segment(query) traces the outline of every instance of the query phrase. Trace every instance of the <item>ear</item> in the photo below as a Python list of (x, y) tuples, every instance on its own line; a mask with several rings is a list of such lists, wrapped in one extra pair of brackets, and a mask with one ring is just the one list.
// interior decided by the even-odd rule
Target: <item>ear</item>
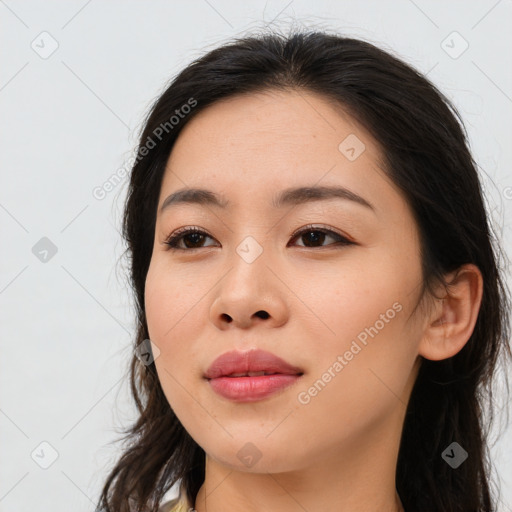
[(447, 276), (448, 287), (443, 287), (444, 297), (437, 299), (434, 307), (425, 327), (424, 335), (419, 346), (419, 354), (428, 360), (440, 360), (449, 358), (458, 353), (468, 341), (474, 329), (481, 303), (483, 291), (483, 279), (480, 271), (475, 264), (466, 264)]

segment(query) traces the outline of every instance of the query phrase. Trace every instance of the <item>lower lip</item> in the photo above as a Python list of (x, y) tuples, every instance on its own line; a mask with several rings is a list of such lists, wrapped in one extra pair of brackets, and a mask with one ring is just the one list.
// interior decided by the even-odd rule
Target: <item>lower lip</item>
[(215, 392), (224, 397), (233, 401), (240, 402), (251, 402), (263, 399), (293, 384), (302, 376), (300, 375), (275, 374), (273, 375), (265, 375), (249, 377), (221, 377), (209, 380), (210, 385)]

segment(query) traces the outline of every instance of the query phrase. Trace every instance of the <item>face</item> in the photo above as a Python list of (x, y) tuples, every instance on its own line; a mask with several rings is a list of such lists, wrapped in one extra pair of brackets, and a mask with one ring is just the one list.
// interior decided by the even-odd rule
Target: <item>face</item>
[[(400, 192), (379, 168), (382, 154), (373, 138), (349, 116), (318, 95), (304, 92), (268, 92), (235, 97), (206, 108), (183, 129), (169, 157), (159, 199), (153, 251), (145, 289), (145, 305), (150, 338), (160, 351), (154, 362), (168, 402), (187, 431), (211, 458), (229, 467), (251, 472), (290, 471), (353, 448), (362, 449), (380, 436), (400, 428), (408, 396), (415, 377), (421, 326), (409, 317), (419, 297), (421, 274), (418, 232), (412, 214)], [(257, 348), (270, 352), (302, 370), (303, 375), (274, 394), (252, 402), (231, 400), (216, 393), (204, 375), (215, 358), (231, 349), (243, 352)], [(362, 198), (358, 202), (339, 195), (273, 205), (283, 190), (301, 187), (341, 187)], [(168, 195), (185, 188), (202, 188), (216, 194), (227, 205), (175, 203), (159, 211)], [(181, 235), (174, 250), (165, 243), (169, 236), (186, 227), (202, 232)], [(250, 451), (260, 459), (250, 468), (240, 455)]]

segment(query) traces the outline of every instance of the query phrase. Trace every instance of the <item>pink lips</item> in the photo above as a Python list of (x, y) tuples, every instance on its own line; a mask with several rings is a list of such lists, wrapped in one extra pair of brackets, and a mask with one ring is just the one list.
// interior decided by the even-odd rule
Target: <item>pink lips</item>
[[(211, 385), (213, 390), (222, 396), (234, 401), (255, 401), (260, 400), (296, 382), (303, 374), (302, 369), (292, 365), (272, 353), (261, 350), (252, 350), (245, 352), (233, 351), (222, 354), (210, 366), (204, 376)], [(247, 373), (264, 372), (270, 375), (247, 376)], [(232, 374), (243, 374), (239, 376), (232, 376)]]

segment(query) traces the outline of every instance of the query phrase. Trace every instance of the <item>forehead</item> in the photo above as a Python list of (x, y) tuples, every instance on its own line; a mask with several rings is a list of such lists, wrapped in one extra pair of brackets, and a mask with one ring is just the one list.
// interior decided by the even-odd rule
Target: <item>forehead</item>
[(303, 91), (271, 91), (260, 93), (241, 95), (223, 100), (204, 109), (185, 126), (176, 141), (167, 163), (159, 205), (169, 193), (187, 187), (210, 188), (238, 203), (265, 195), (267, 203), (269, 194), (274, 196), (276, 191), (294, 186), (315, 185), (340, 185), (366, 196), (381, 196), (397, 192), (383, 171), (381, 150), (370, 134), (336, 104), (317, 94)]

